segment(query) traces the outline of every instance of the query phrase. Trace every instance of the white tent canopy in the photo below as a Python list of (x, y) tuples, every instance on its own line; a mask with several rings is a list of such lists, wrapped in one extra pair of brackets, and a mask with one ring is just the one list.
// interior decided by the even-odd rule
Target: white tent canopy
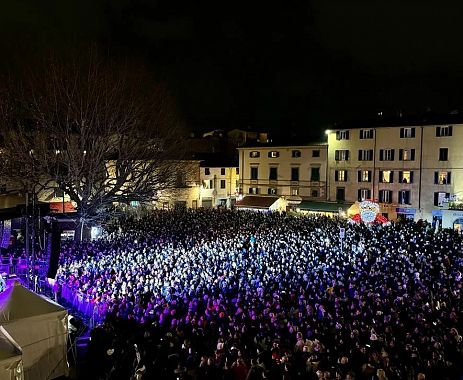
[(0, 294), (0, 323), (11, 336), (19, 345), (23, 353), (24, 379), (51, 379), (68, 374), (68, 366), (66, 357), (67, 347), (67, 310), (55, 303), (23, 287), (17, 282)]
[(18, 345), (12, 338), (4, 328), (0, 325), (0, 379), (11, 380), (19, 380), (24, 378), (23, 373), (22, 352)]

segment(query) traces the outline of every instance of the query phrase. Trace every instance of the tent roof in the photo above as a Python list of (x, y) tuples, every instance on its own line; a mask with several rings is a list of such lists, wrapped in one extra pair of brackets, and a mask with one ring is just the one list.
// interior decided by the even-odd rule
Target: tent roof
[(47, 314), (53, 313), (66, 310), (65, 308), (25, 288), (18, 281), (14, 285), (7, 288), (0, 295), (0, 323), (6, 323), (25, 318)]
[(21, 350), (17, 344), (4, 328), (0, 326), (0, 361), (11, 358), (17, 357), (22, 355)]
[(246, 208), (250, 208), (267, 209), (271, 207), (279, 198), (280, 197), (264, 196), (245, 196), (241, 201), (237, 201), (235, 205), (237, 207)]

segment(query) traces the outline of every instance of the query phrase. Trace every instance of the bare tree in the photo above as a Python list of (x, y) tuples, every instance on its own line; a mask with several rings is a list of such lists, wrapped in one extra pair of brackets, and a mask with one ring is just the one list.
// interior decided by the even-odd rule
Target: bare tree
[(92, 52), (83, 58), (69, 60), (49, 59), (40, 71), (35, 71), (22, 80), (21, 86), (10, 86), (3, 89), (0, 109), (1, 135), (3, 142), (1, 172), (24, 190), (44, 191), (54, 187), (61, 189), (76, 203), (82, 225), (89, 221), (104, 217), (118, 204), (127, 204), (132, 201), (143, 203), (155, 201), (161, 191), (175, 187), (180, 173), (185, 169), (180, 160), (184, 152), (180, 121), (176, 116), (172, 101), (163, 87), (146, 74), (145, 70), (126, 64), (113, 64)]

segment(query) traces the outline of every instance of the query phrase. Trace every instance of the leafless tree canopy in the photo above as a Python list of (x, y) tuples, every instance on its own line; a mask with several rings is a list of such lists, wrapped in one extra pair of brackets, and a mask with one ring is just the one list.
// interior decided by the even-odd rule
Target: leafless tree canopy
[(172, 101), (163, 87), (154, 81), (144, 70), (127, 64), (122, 65), (111, 63), (92, 52), (84, 57), (70, 60), (51, 58), (16, 82), (10, 79), (0, 91), (0, 114), (2, 146), (1, 170), (4, 177), (10, 178), (22, 191), (40, 191), (54, 186), (60, 188), (76, 202), (82, 218), (87, 219), (98, 217), (115, 203), (127, 203), (131, 201), (149, 202), (157, 198), (159, 191), (177, 186), (179, 172), (183, 170), (181, 162), (183, 151), (180, 122), (176, 116)]

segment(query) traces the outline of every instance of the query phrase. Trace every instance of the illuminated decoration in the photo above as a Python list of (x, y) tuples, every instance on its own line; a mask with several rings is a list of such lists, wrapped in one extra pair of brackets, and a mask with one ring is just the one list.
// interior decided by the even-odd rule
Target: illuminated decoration
[(387, 218), (380, 214), (380, 206), (378, 203), (371, 200), (366, 200), (359, 203), (359, 213), (354, 215), (350, 219), (350, 221), (359, 223), (361, 222), (369, 224), (375, 223), (384, 224), (389, 223), (389, 220)]
[(376, 217), (380, 210), (380, 208), (379, 204), (371, 201), (365, 200), (366, 201), (362, 201), (359, 205), (360, 209), (360, 214), (361, 220), (365, 223), (371, 223), (375, 221)]

